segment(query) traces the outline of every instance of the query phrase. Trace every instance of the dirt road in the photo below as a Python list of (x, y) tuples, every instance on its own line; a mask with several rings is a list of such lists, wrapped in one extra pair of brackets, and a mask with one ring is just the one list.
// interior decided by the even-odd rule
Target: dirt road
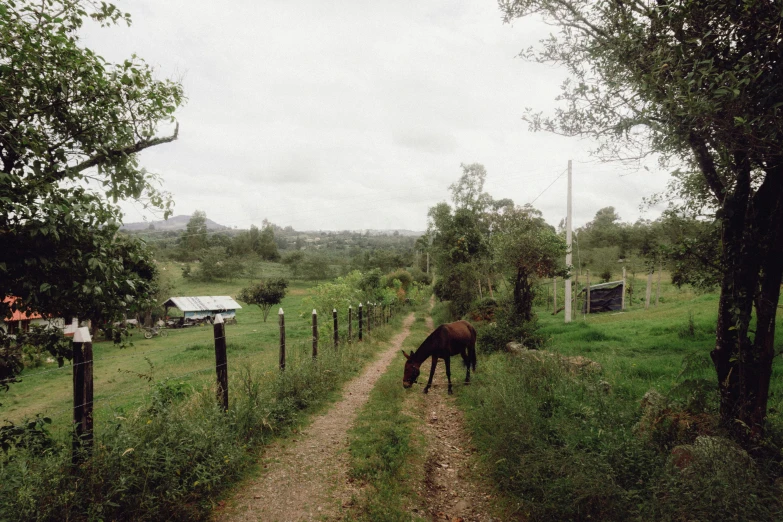
[(293, 439), (273, 444), (264, 451), (261, 463), (266, 472), (255, 481), (245, 485), (223, 511), (216, 516), (217, 521), (301, 521), (333, 519), (339, 515), (341, 508), (355, 491), (347, 476), (349, 457), (347, 451), (347, 433), (360, 409), (366, 402), (377, 380), (387, 369), (392, 361), (398, 357), (403, 342), (409, 334), (415, 316), (411, 313), (404, 321), (402, 331), (392, 339), (387, 350), (358, 377), (348, 383), (343, 390), (344, 397)]

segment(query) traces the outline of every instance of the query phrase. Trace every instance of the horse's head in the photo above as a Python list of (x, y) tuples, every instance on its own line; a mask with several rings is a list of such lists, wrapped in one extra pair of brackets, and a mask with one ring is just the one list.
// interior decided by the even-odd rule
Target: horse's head
[(403, 383), (404, 388), (410, 388), (416, 381), (420, 373), (420, 365), (410, 360), (410, 356), (404, 352), (402, 352), (406, 359), (404, 370)]

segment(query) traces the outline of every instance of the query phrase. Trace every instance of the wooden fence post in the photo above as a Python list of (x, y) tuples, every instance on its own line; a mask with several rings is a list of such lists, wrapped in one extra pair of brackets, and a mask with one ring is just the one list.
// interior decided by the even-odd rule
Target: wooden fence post
[(352, 328), (353, 312), (352, 307), (353, 306), (349, 305), (348, 312), (348, 327), (347, 332), (348, 330), (347, 338), (348, 336), (348, 342), (351, 343), (352, 341), (352, 337), (353, 333)]
[(319, 338), (318, 329), (318, 320), (317, 313), (316, 309), (313, 309), (312, 316), (312, 355), (313, 359), (317, 359), (318, 349), (318, 336)]
[(591, 271), (587, 270), (587, 276), (586, 303), (586, 312), (589, 316), (591, 307), (590, 294), (590, 272)]
[(280, 342), (279, 359), (279, 368), (281, 371), (285, 370), (286, 360), (286, 342), (285, 325), (284, 312), (281, 306), (278, 313), (279, 321)]
[(358, 340), (361, 342), (363, 339), (363, 307), (362, 303), (359, 303), (358, 316)]
[(652, 271), (649, 271), (647, 277), (647, 281), (645, 297), (645, 309), (649, 309), (650, 301), (651, 297), (652, 275)]
[(371, 334), (372, 316), (372, 307), (368, 300), (367, 305), (367, 319), (366, 323), (367, 329), (367, 334), (369, 335)]
[(661, 276), (662, 270), (662, 261), (659, 265), (659, 268), (657, 276), (656, 293), (655, 302), (655, 304), (656, 308), (659, 303), (660, 293)]
[(76, 426), (73, 444), (72, 462), (77, 465), (81, 460), (81, 446), (85, 448), (87, 452), (91, 452), (93, 441), (93, 359), (91, 338), (89, 328), (83, 327), (77, 329), (74, 335), (72, 351), (73, 379), (74, 421)]
[(557, 312), (557, 277), (553, 277), (553, 313), (556, 314)]
[(224, 411), (228, 411), (228, 380), (225, 325), (221, 314), (217, 314), (214, 320), (213, 329), (215, 345), (216, 371), (217, 377), (217, 397), (218, 401), (222, 406)]
[(625, 299), (627, 287), (626, 286), (626, 268), (624, 265), (622, 273), (622, 290), (621, 305), (621, 309), (623, 312), (626, 308), (626, 297)]
[(338, 319), (338, 315), (335, 307), (333, 310), (333, 329), (334, 349), (338, 348), (339, 340)]

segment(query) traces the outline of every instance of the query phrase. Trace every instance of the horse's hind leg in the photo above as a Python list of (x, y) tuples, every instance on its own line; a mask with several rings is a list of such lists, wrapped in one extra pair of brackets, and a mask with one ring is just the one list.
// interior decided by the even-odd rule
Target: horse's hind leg
[(461, 354), (462, 358), (467, 370), (465, 381), (465, 385), (470, 383), (470, 363), (468, 355), (464, 352)]
[(452, 385), (450, 375), (450, 356), (445, 359), (446, 366), (446, 370), (448, 383), (448, 393), (450, 396), (453, 392), (452, 391)]
[[(436, 368), (437, 361), (437, 357), (433, 355), (432, 357), (432, 361), (429, 378), (428, 382), (423, 391), (424, 394), (428, 393), (429, 389), (431, 386), (435, 372)], [(448, 364), (447, 367), (448, 369)]]

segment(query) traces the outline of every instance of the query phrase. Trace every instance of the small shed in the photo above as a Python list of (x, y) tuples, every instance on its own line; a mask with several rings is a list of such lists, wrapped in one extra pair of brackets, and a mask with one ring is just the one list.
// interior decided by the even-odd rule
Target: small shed
[[(611, 311), (622, 311), (622, 301), (624, 289), (624, 281), (620, 280), (621, 281), (609, 282), (590, 286), (590, 313), (595, 313)], [(582, 312), (587, 313), (587, 301), (585, 297)], [(586, 289), (582, 289), (581, 294), (586, 294)]]
[(221, 314), (224, 319), (230, 319), (235, 318), (236, 310), (242, 308), (235, 300), (228, 296), (198, 296), (194, 297), (172, 297), (163, 304), (168, 317), (168, 308), (176, 308), (182, 311), (186, 321), (198, 321), (206, 319), (212, 320), (216, 314)]

